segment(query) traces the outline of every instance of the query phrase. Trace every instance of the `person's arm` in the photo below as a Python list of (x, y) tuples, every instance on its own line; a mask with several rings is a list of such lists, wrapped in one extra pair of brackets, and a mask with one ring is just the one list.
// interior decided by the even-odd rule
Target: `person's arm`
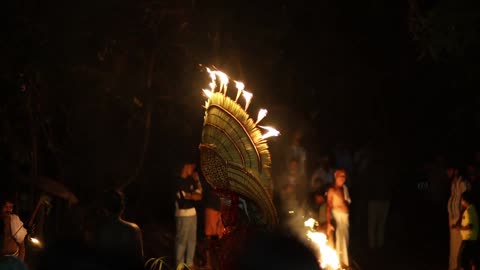
[(143, 260), (144, 258), (143, 242), (143, 238), (142, 233), (139, 227), (137, 227), (137, 239), (136, 244), (137, 242), (137, 248), (136, 253), (137, 251), (137, 256)]
[(469, 224), (465, 226), (460, 225), (458, 228), (459, 230), (463, 230), (467, 231), (472, 229), (473, 228), (472, 224)]
[(23, 240), (23, 242), (19, 244), (19, 254), (18, 258), (22, 260), (23, 262), (25, 259), (25, 243)]
[(333, 206), (333, 199), (334, 193), (333, 195), (333, 190), (330, 188), (327, 193), (327, 201), (326, 214), (327, 232), (331, 230), (332, 230), (333, 227), (331, 223), (331, 213)]
[(191, 193), (186, 193), (184, 197), (187, 200), (200, 201), (202, 198), (202, 193), (193, 192)]

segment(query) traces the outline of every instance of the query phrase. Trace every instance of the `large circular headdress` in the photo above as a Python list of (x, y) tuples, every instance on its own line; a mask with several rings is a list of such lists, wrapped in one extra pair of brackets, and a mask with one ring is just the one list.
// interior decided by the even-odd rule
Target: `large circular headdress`
[[(229, 79), (224, 72), (207, 69), (211, 79), (210, 89), (202, 89), (208, 99), (205, 105), (205, 114), (200, 147), (200, 161), (203, 174), (208, 183), (214, 188), (233, 192), (252, 200), (262, 212), (265, 224), (276, 224), (278, 220), (275, 208), (272, 199), (272, 183), (270, 171), (271, 159), (266, 140), (267, 137), (280, 135), (274, 128), (256, 125), (266, 116), (267, 110), (261, 109), (255, 122), (248, 114), (247, 110), (251, 100), (252, 94), (244, 90), (244, 84), (236, 81), (236, 96), (235, 100), (226, 95)], [(244, 108), (237, 102), (241, 95), (245, 100)], [(263, 135), (260, 129), (266, 130)]]

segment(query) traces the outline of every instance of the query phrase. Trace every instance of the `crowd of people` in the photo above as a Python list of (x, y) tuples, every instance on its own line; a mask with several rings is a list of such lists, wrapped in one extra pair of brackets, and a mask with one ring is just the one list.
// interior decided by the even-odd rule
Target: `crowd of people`
[(480, 260), (480, 247), (478, 242), (479, 219), (477, 210), (480, 205), (480, 190), (479, 171), (480, 152), (474, 155), (474, 159), (466, 162), (448, 162), (442, 155), (437, 156), (434, 162), (427, 168), (429, 183), (431, 187), (430, 198), (433, 208), (442, 210), (447, 206), (447, 211), (431, 210), (435, 220), (439, 220), (439, 224), (444, 224), (448, 221), (450, 240), (449, 265), (449, 269), (453, 270), (458, 269), (478, 269)]
[[(286, 150), (284, 157), (286, 165), (284, 171), (275, 180), (275, 194), (277, 207), (280, 213), (281, 222), (289, 227), (300, 228), (305, 220), (313, 217), (319, 224), (318, 229), (324, 232), (328, 236), (329, 242), (336, 250), (342, 265), (347, 270), (351, 264), (351, 259), (349, 255), (350, 227), (352, 220), (351, 213), (355, 214), (357, 219), (368, 220), (368, 244), (371, 249), (379, 249), (383, 247), (384, 243), (386, 224), (396, 180), (394, 176), (398, 174), (395, 170), (394, 163), (380, 142), (370, 142), (355, 151), (353, 151), (343, 144), (339, 144), (328, 152), (322, 153), (308, 152), (313, 158), (307, 157), (307, 150), (302, 145), (302, 136), (300, 132), (296, 132), (291, 143)], [(357, 199), (357, 208), (353, 202), (352, 197)], [(364, 214), (362, 207), (364, 201), (366, 205)]]
[[(125, 207), (123, 193), (113, 190), (102, 193), (100, 201), (95, 204), (97, 206), (95, 215), (91, 212), (89, 218), (90, 224), (84, 222), (63, 228), (66, 232), (56, 232), (60, 235), (69, 236), (64, 238), (60, 237), (50, 245), (41, 254), (37, 254), (40, 258), (36, 269), (42, 270), (69, 269), (123, 269), (139, 270), (144, 268), (143, 239), (141, 229), (134, 223), (125, 221), (122, 216)], [(9, 194), (2, 194), (0, 202), (1, 206), (0, 239), (0, 269), (11, 270), (28, 270), (25, 260), (25, 248), (28, 239), (36, 244), (41, 244), (38, 239), (32, 241), (33, 237), (30, 236), (32, 228), (22, 222), (14, 212), (16, 199)], [(75, 230), (81, 230), (80, 234), (76, 235)], [(98, 220), (92, 217), (97, 216)]]
[[(329, 242), (336, 250), (343, 268), (348, 270), (353, 261), (349, 254), (351, 223), (360, 218), (367, 223), (368, 246), (373, 250), (380, 249), (385, 245), (386, 225), (398, 175), (396, 162), (382, 143), (368, 143), (354, 152), (339, 144), (330, 154), (308, 155), (302, 143), (301, 133), (296, 133), (291, 144), (285, 149), (278, 172), (273, 175), (272, 192), (281, 227), (294, 232), (304, 229), (304, 221), (312, 217), (318, 222), (316, 229), (328, 235)], [(224, 207), (236, 206), (247, 219), (254, 215), (255, 209), (249, 208), (245, 200), (241, 198), (226, 200), (209, 185), (203, 176), (196, 159), (184, 161), (175, 180), (174, 204), (175, 214), (175, 231), (174, 264), (190, 268), (215, 269), (213, 252), (222, 237), (228, 235), (229, 221), (239, 222), (241, 218), (229, 216)], [(441, 156), (424, 169), (428, 183), (429, 215), (440, 223), (448, 221), (450, 236), (449, 270), (478, 268), (480, 250), (478, 242), (479, 219), (477, 211), (480, 203), (480, 152), (474, 160), (463, 165), (449, 163)], [(122, 216), (125, 205), (122, 193), (115, 191), (109, 191), (102, 194), (96, 210), (101, 218), (92, 225), (83, 228), (83, 240), (78, 242), (77, 249), (66, 252), (68, 244), (60, 242), (42, 257), (38, 269), (60, 269), (67, 260), (80, 260), (84, 263), (102, 265), (97, 269), (144, 269), (144, 261), (142, 231), (135, 223), (125, 221)], [(1, 228), (0, 266), (8, 265), (14, 269), (27, 269), (23, 262), (25, 254), (25, 244), (29, 236), (28, 224), (24, 224), (14, 212), (15, 199), (3, 195), (1, 202)], [(364, 202), (365, 213), (355, 205)], [(84, 258), (92, 258), (92, 254), (99, 255), (89, 261)], [(273, 236), (257, 237), (264, 240)]]

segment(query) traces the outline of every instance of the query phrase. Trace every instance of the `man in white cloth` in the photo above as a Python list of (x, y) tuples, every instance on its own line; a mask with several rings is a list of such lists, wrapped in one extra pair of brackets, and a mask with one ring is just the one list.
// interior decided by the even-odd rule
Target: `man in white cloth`
[(20, 219), (19, 216), (13, 213), (14, 205), (13, 199), (3, 198), (0, 202), (1, 209), (0, 216), (2, 220), (2, 231), (0, 251), (0, 256), (13, 256), (17, 257), (22, 260), (24, 260), (25, 254), (25, 245), (24, 240), (27, 234), (27, 230), (24, 228), (23, 223)]
[(344, 185), (346, 180), (346, 171), (343, 169), (337, 169), (334, 174), (335, 182), (333, 186), (328, 189), (327, 194), (327, 211), (326, 215), (327, 223), (327, 232), (334, 230), (331, 220), (332, 214), (335, 221), (335, 247), (342, 266), (348, 268), (349, 264), (348, 248), (349, 242), (349, 207), (351, 200), (347, 186)]
[(449, 166), (447, 169), (447, 174), (451, 182), (451, 189), (450, 196), (448, 202), (449, 225), (450, 229), (450, 247), (449, 266), (449, 270), (454, 270), (459, 268), (459, 264), (458, 260), (462, 239), (461, 235), (459, 230), (451, 227), (454, 225), (456, 225), (460, 218), (462, 213), (461, 206), (461, 201), (462, 195), (469, 187), (468, 183), (463, 179), (459, 173), (459, 169), (454, 166)]

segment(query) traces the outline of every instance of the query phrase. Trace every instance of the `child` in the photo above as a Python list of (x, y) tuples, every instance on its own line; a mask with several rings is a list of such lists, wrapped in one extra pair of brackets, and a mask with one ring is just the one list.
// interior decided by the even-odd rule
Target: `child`
[(462, 242), (459, 255), (459, 261), (463, 270), (468, 270), (473, 269), (472, 266), (475, 266), (475, 269), (478, 269), (478, 260), (477, 262), (478, 252), (477, 243), (479, 227), (479, 220), (477, 211), (473, 203), (473, 199), (472, 193), (467, 191), (462, 194), (461, 205), (464, 210), (461, 219), (457, 224), (452, 227), (459, 229), (462, 237)]

